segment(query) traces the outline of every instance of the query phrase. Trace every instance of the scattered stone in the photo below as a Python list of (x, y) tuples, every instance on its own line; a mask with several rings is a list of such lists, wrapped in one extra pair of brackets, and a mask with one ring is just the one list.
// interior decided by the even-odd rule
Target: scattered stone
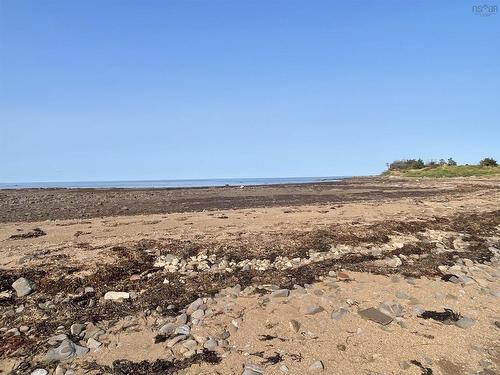
[(399, 291), (398, 290), (395, 294), (396, 298), (401, 299), (410, 299), (411, 297), (407, 294), (403, 292)]
[(307, 315), (313, 315), (323, 311), (325, 310), (320, 306), (318, 305), (313, 305), (306, 308), (305, 313)]
[(261, 367), (257, 365), (251, 364), (245, 364), (243, 373), (241, 374), (244, 375), (260, 375), (264, 374), (264, 369)]
[(348, 311), (346, 308), (342, 307), (337, 311), (333, 311), (331, 315), (331, 317), (332, 319), (337, 321), (341, 320), (344, 316), (345, 315), (346, 315)]
[(188, 319), (188, 317), (186, 313), (184, 313), (177, 316), (176, 321), (176, 323), (182, 325), (187, 323)]
[(494, 323), (496, 327), (500, 329), (500, 321), (495, 321)]
[(71, 334), (76, 336), (80, 334), (85, 328), (86, 327), (85, 324), (80, 324), (76, 323), (78, 324), (72, 324), (70, 328), (70, 330)]
[(93, 338), (88, 338), (86, 346), (90, 349), (96, 349), (102, 345), (102, 343), (98, 341)]
[(467, 317), (463, 317), (461, 318), (455, 322), (455, 325), (459, 327), (464, 329), (472, 327), (475, 323), (476, 322), (472, 319)]
[(40, 368), (38, 368), (31, 372), (31, 375), (47, 375), (48, 373), (48, 371), (44, 369)]
[(177, 326), (173, 323), (166, 323), (166, 324), (162, 326), (159, 330), (159, 334), (164, 335), (170, 335), (174, 334), (175, 330)]
[(19, 277), (12, 285), (12, 286), (16, 292), (16, 293), (18, 297), (22, 297), (28, 295), (34, 291), (36, 287), (34, 283), (23, 277)]
[(89, 350), (89, 349), (78, 345), (74, 343), (68, 339), (66, 339), (56, 348), (49, 349), (45, 356), (45, 360), (48, 362), (54, 362), (67, 360), (72, 358), (86, 354)]
[(189, 335), (190, 333), (190, 328), (188, 325), (184, 324), (182, 325), (177, 327), (174, 332), (175, 334), (184, 335)]
[(289, 324), (291, 329), (295, 332), (299, 332), (301, 325), (297, 320), (290, 320)]
[(210, 351), (214, 351), (217, 347), (218, 346), (217, 341), (213, 340), (214, 339), (210, 339), (206, 341), (203, 346), (204, 348)]
[(128, 299), (130, 298), (130, 294), (127, 292), (121, 292), (112, 291), (105, 293), (104, 298), (106, 300), (112, 300), (114, 301), (122, 299)]
[(289, 295), (289, 290), (287, 289), (276, 289), (278, 290), (274, 290), (271, 294), (271, 297), (279, 298), (288, 297)]
[(372, 307), (367, 309), (359, 311), (359, 315), (366, 319), (373, 321), (382, 325), (386, 325), (392, 322), (393, 318), (389, 315), (385, 314), (378, 310)]
[(184, 335), (180, 335), (171, 339), (167, 342), (167, 346), (170, 348), (171, 348), (177, 344), (179, 342), (184, 340), (188, 336)]
[(29, 327), (24, 325), (22, 326), (20, 326), (19, 329), (20, 332), (25, 333), (29, 331)]
[(284, 364), (280, 366), (280, 371), (284, 373), (288, 373), (289, 372), (289, 368), (285, 365)]
[(199, 309), (195, 311), (191, 314), (191, 318), (194, 319), (201, 319), (205, 314), (203, 310)]
[(324, 366), (322, 362), (323, 361), (317, 360), (310, 365), (309, 370), (312, 371), (322, 371), (324, 370)]
[(345, 272), (342, 271), (338, 271), (336, 274), (337, 279), (341, 281), (350, 281), (351, 279), (349, 275)]

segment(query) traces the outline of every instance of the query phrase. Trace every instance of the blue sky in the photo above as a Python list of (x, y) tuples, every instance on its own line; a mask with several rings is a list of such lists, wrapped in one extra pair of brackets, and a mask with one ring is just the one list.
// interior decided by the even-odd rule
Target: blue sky
[(486, 18), (472, 13), (473, 1), (408, 1), (184, 0), (178, 1), (82, 0), (78, 1), (0, 0), (0, 182), (239, 177), (318, 176), (379, 173), (392, 159), (418, 157), (433, 159), (453, 157), (459, 162), (475, 162), (486, 156), (500, 157), (500, 13)]

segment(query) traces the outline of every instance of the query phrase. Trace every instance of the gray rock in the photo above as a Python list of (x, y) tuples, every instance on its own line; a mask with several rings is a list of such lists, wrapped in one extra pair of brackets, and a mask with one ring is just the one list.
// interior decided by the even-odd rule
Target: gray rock
[(5, 333), (6, 336), (20, 336), (20, 332), (19, 332), (18, 328), (12, 328), (8, 330)]
[(36, 286), (34, 283), (23, 277), (21, 277), (16, 280), (12, 285), (18, 297), (22, 297), (27, 295), (31, 293), (35, 290)]
[(79, 335), (85, 328), (86, 327), (85, 324), (77, 324), (79, 323), (71, 325), (70, 330), (70, 331), (72, 335)]
[(401, 299), (410, 299), (411, 297), (407, 294), (403, 292), (399, 291), (398, 290), (395, 294), (396, 298)]
[(379, 310), (385, 313), (394, 317), (402, 317), (404, 314), (404, 309), (402, 305), (398, 303), (384, 302), (379, 305)]
[(392, 322), (393, 318), (389, 315), (385, 314), (378, 310), (372, 307), (364, 310), (358, 311), (359, 315), (366, 319), (373, 321), (382, 325), (386, 325)]
[(47, 375), (48, 373), (48, 371), (44, 369), (40, 368), (38, 368), (31, 372), (31, 375)]
[(309, 370), (315, 372), (319, 371), (323, 371), (324, 370), (324, 366), (322, 362), (323, 361), (317, 360), (310, 365)]
[(338, 321), (342, 319), (348, 312), (348, 311), (346, 308), (342, 307), (337, 311), (333, 311), (331, 315), (331, 318), (334, 320)]
[(455, 325), (459, 327), (464, 329), (472, 327), (475, 323), (476, 322), (472, 319), (467, 317), (462, 317), (462, 318), (455, 322)]
[(184, 324), (177, 327), (174, 332), (175, 334), (184, 335), (189, 335), (190, 333), (190, 328), (188, 325)]
[(292, 330), (297, 333), (300, 329), (301, 323), (296, 320), (290, 320), (289, 324)]
[(72, 358), (86, 354), (89, 350), (89, 349), (78, 345), (67, 339), (66, 339), (56, 348), (49, 349), (45, 356), (45, 360), (48, 362), (54, 362), (68, 360)]
[(174, 334), (176, 327), (177, 327), (176, 324), (172, 323), (166, 323), (166, 324), (162, 326), (159, 330), (159, 334), (164, 335), (170, 335)]
[(194, 319), (201, 319), (205, 314), (203, 310), (199, 309), (195, 311), (191, 314), (191, 318)]
[(325, 310), (320, 306), (318, 305), (313, 305), (308, 307), (305, 310), (305, 314), (308, 315), (313, 315), (323, 311)]
[(500, 321), (495, 321), (494, 324), (496, 327), (500, 329)]
[(251, 364), (245, 364), (243, 373), (241, 374), (244, 375), (260, 375), (264, 374), (264, 369), (261, 367), (257, 365)]
[(274, 290), (271, 294), (271, 297), (279, 298), (288, 297), (289, 295), (289, 290), (287, 289), (276, 289), (278, 290)]
[(93, 338), (89, 338), (87, 341), (87, 342), (86, 346), (91, 349), (96, 349), (102, 345), (102, 343), (98, 341)]
[(59, 334), (57, 335), (52, 336), (48, 339), (48, 343), (51, 345), (55, 345), (67, 339), (68, 338), (66, 334)]
[(184, 340), (188, 336), (184, 335), (180, 335), (171, 339), (167, 342), (167, 346), (170, 348), (171, 348), (177, 344), (179, 342)]
[(188, 320), (188, 318), (187, 314), (184, 313), (177, 316), (176, 321), (176, 323), (182, 325), (182, 324), (186, 324)]
[(217, 347), (218, 346), (217, 341), (213, 340), (214, 339), (210, 339), (206, 341), (203, 346), (204, 348), (210, 351), (214, 351)]

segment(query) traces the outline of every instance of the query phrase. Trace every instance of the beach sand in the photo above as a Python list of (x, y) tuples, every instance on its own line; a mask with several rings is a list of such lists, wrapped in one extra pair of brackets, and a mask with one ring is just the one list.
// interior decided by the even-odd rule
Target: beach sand
[[(494, 374), (500, 372), (500, 212), (500, 179), (433, 179), (357, 178), (334, 183), (295, 185), (183, 189), (85, 190), (0, 190), (0, 292), (4, 292), (0, 301), (0, 370), (27, 375), (37, 367), (62, 374), (136, 373), (141, 374), (242, 374), (247, 364), (246, 374), (301, 374), (311, 372), (330, 374)], [(66, 340), (91, 350), (84, 355), (49, 362), (46, 354)], [(22, 276), (37, 286), (26, 296), (18, 297), (11, 284)], [(373, 307), (391, 322), (385, 325), (363, 317), (363, 310)], [(425, 318), (424, 311), (446, 312), (446, 308), (456, 313), (443, 322)], [(116, 301), (103, 299), (109, 291), (128, 293), (128, 298)], [(81, 332), (71, 333), (72, 324), (81, 324)]]

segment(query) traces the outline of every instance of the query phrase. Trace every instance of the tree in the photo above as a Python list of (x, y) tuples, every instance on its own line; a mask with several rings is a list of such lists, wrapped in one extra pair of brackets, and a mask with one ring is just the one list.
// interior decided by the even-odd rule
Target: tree
[(447, 165), (450, 166), (456, 166), (457, 164), (458, 163), (451, 158), (450, 157), (447, 161)]
[(496, 160), (492, 158), (488, 157), (483, 159), (482, 159), (479, 164), (482, 166), (498, 166), (498, 164)]

